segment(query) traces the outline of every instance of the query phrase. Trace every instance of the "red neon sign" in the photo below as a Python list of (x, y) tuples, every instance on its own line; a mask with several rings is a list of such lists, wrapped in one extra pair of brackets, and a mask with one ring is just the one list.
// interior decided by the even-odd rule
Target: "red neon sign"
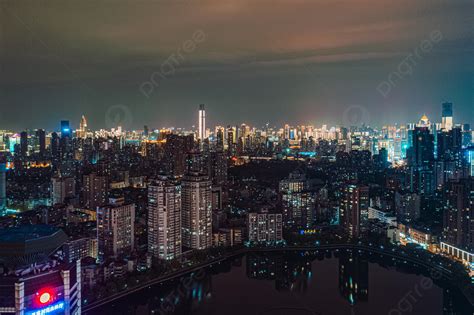
[(37, 306), (46, 306), (54, 302), (54, 290), (49, 288), (45, 288), (40, 290), (35, 294), (35, 301)]

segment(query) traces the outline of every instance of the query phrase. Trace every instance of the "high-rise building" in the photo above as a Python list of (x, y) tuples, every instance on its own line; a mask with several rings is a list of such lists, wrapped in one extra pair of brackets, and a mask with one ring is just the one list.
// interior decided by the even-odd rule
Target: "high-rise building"
[(201, 145), (206, 137), (206, 119), (205, 106), (204, 104), (200, 104), (199, 109), (199, 122), (198, 127), (199, 125), (198, 135)]
[(51, 138), (51, 155), (53, 171), (59, 170), (61, 159), (60, 140), (58, 134), (55, 132), (53, 132)]
[(420, 216), (420, 211), (421, 199), (419, 195), (415, 193), (407, 192), (396, 192), (395, 197), (395, 207), (397, 216), (400, 221), (405, 222), (412, 222), (417, 220)]
[(211, 179), (214, 185), (225, 186), (227, 182), (227, 155), (221, 150), (216, 151), (212, 151), (210, 154), (210, 173)]
[(209, 248), (212, 244), (212, 200), (211, 189), (212, 183), (207, 176), (197, 173), (188, 173), (183, 177), (182, 184), (182, 235), (183, 245), (189, 248), (196, 249), (204, 249)]
[(102, 176), (95, 173), (91, 173), (83, 176), (83, 203), (84, 207), (94, 210), (99, 206), (103, 205), (107, 202), (108, 194), (108, 180), (107, 176)]
[(348, 234), (353, 238), (359, 237), (361, 230), (361, 226), (367, 222), (368, 218), (369, 196), (369, 189), (367, 186), (351, 185), (346, 186), (342, 192), (340, 210), (340, 222)]
[(164, 152), (165, 172), (171, 175), (176, 176), (181, 176), (185, 174), (186, 168), (186, 162), (187, 154), (193, 149), (194, 145), (194, 139), (192, 135), (184, 136), (174, 134), (170, 134), (166, 136), (166, 143), (164, 147)]
[(57, 174), (51, 178), (51, 195), (52, 205), (64, 203), (67, 198), (73, 198), (75, 195), (75, 179), (71, 177), (62, 177), (58, 171)]
[(441, 128), (445, 130), (446, 131), (448, 131), (452, 129), (454, 125), (453, 122), (453, 104), (449, 102), (444, 102), (442, 105), (442, 124)]
[(28, 133), (27, 131), (23, 131), (20, 135), (20, 156), (23, 157), (27, 157), (28, 155)]
[(451, 181), (447, 186), (444, 203), (445, 203), (444, 216), (444, 232), (443, 234), (445, 243), (449, 244), (458, 248), (463, 248), (473, 252), (474, 248), (474, 179), (472, 178), (455, 181)]
[(430, 132), (429, 127), (416, 127), (413, 131), (412, 156), (412, 165), (420, 167), (425, 166), (430, 166), (434, 159), (434, 136)]
[(6, 198), (6, 165), (5, 161), (1, 155), (0, 156), (0, 211), (5, 210), (7, 205)]
[(174, 259), (180, 256), (182, 251), (181, 210), (181, 185), (175, 180), (171, 178), (162, 177), (148, 185), (148, 252), (157, 258), (168, 260)]
[(68, 120), (62, 120), (61, 123), (61, 138), (66, 138), (66, 137), (70, 138), (71, 136), (71, 131), (70, 124)]
[(86, 138), (87, 132), (87, 121), (84, 115), (81, 118), (80, 125), (79, 123), (79, 128), (77, 131), (77, 137), (80, 138)]
[(46, 134), (44, 129), (40, 129), (36, 130), (36, 136), (38, 140), (38, 151), (41, 158), (44, 158), (46, 155)]
[(280, 181), (279, 186), (279, 193), (281, 202), (284, 225), (288, 227), (293, 226), (305, 228), (311, 227), (315, 220), (315, 193), (308, 190), (308, 183), (304, 174), (299, 172), (294, 172), (290, 174), (289, 178)]
[(247, 223), (248, 237), (249, 241), (254, 242), (264, 242), (273, 243), (278, 242), (283, 240), (282, 227), (282, 214), (260, 213), (249, 213), (247, 217)]
[(108, 205), (102, 206), (97, 208), (97, 229), (98, 251), (99, 260), (102, 261), (110, 257), (118, 258), (128, 256), (134, 249), (134, 245), (135, 241), (134, 236), (135, 208), (135, 204), (125, 204), (124, 198), (110, 198)]
[(435, 188), (435, 174), (433, 169), (435, 152), (434, 147), (434, 136), (431, 132), (429, 126), (420, 124), (412, 131), (412, 144), (407, 153), (407, 158), (409, 162), (410, 182), (411, 191), (420, 193), (424, 195), (429, 195), (433, 193)]

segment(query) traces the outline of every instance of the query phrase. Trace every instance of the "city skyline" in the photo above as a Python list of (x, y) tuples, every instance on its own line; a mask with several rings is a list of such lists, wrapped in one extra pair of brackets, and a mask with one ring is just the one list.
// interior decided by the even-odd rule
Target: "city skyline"
[[(425, 118), (429, 120), (431, 124), (437, 124), (443, 129), (445, 125), (444, 107), (446, 103), (451, 105), (450, 120), (450, 128), (457, 127), (463, 128), (463, 125), (472, 125), (468, 120), (456, 120), (455, 111), (455, 106), (449, 102), (444, 102), (440, 105), (439, 116), (434, 117), (428, 115), (424, 112), (418, 116), (410, 118), (411, 120), (400, 122), (394, 122), (381, 125), (374, 125), (367, 122), (365, 108), (358, 106), (354, 106), (344, 113), (345, 124), (330, 124), (326, 122), (318, 123), (293, 123), (285, 121), (280, 124), (273, 123), (269, 121), (253, 124), (247, 124), (248, 120), (239, 122), (234, 124), (222, 122), (212, 123), (206, 123), (206, 111), (202, 109), (205, 104), (200, 104), (198, 109), (195, 108), (195, 120), (194, 124), (186, 126), (178, 125), (179, 126), (164, 125), (158, 126), (142, 125), (137, 128), (124, 128), (124, 124), (129, 120), (125, 117), (121, 116), (111, 125), (95, 128), (88, 128), (87, 115), (82, 114), (80, 119), (67, 120), (63, 119), (59, 125), (56, 121), (56, 126), (51, 129), (45, 129), (44, 127), (16, 129), (3, 129), (3, 131), (12, 131), (14, 132), (27, 131), (31, 132), (39, 130), (43, 130), (49, 132), (60, 132), (64, 129), (62, 125), (64, 122), (70, 125), (72, 131), (78, 132), (84, 137), (86, 132), (105, 130), (110, 130), (120, 128), (124, 131), (144, 131), (145, 127), (148, 131), (167, 130), (172, 130), (191, 131), (196, 133), (196, 138), (202, 141), (207, 136), (204, 136), (206, 130), (210, 130), (221, 127), (239, 127), (242, 125), (247, 125), (253, 128), (278, 128), (282, 129), (286, 126), (295, 127), (304, 126), (313, 127), (317, 129), (324, 128), (354, 128), (365, 127), (372, 128), (376, 130), (393, 126), (400, 127), (416, 123)], [(128, 114), (120, 108), (118, 110), (120, 114)]]
[[(429, 1), (386, 3), (364, 1), (356, 5), (350, 2), (332, 3), (301, 1), (296, 4), (283, 1), (271, 6), (265, 1), (235, 3), (210, 1), (162, 2), (135, 4), (135, 15), (128, 17), (130, 6), (126, 1), (116, 1), (112, 7), (103, 2), (67, 5), (52, 1), (46, 6), (19, 1), (2, 3), (1, 17), (3, 27), (0, 88), (1, 115), (0, 124), (4, 129), (54, 128), (54, 121), (73, 118), (84, 114), (95, 129), (106, 128), (118, 108), (127, 114), (126, 129), (135, 129), (145, 125), (189, 126), (195, 124), (195, 117), (180, 115), (195, 109), (195, 104), (204, 103), (213, 115), (208, 117), (209, 122), (248, 123), (285, 122), (307, 124), (342, 124), (351, 107), (356, 106), (363, 109), (365, 122), (371, 125), (406, 122), (412, 117), (439, 115), (439, 104), (448, 100), (456, 106), (455, 117), (464, 117), (473, 124), (472, 51), (471, 13), (474, 5), (471, 1), (459, 1), (454, 4)], [(183, 18), (175, 21), (166, 17), (177, 14)], [(83, 25), (82, 16), (88, 16), (88, 25)], [(140, 23), (135, 23), (134, 17), (139, 17)], [(36, 115), (21, 115), (32, 111)]]
[(474, 0), (356, 0), (191, 0), (115, 1), (1, 0), (0, 11), (0, 314), (50, 315), (139, 314), (408, 314), (474, 314), (474, 4)]

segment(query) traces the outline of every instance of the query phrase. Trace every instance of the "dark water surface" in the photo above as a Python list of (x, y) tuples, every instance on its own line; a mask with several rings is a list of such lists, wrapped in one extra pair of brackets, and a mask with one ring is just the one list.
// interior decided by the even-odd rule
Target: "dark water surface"
[(473, 314), (469, 304), (460, 292), (441, 279), (433, 279), (430, 270), (402, 261), (364, 252), (340, 250), (318, 253), (298, 252), (249, 254), (235, 258), (191, 275), (137, 292), (103, 307), (95, 309), (87, 314), (209, 314), (224, 315), (243, 314), (247, 315), (314, 314), (348, 314), (352, 315), (379, 314), (395, 315), (404, 314)]

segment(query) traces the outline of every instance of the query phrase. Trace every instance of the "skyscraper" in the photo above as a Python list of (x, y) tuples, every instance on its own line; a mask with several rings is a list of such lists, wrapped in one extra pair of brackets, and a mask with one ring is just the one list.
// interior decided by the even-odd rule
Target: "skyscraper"
[(77, 137), (80, 138), (84, 138), (86, 137), (87, 129), (87, 121), (84, 115), (83, 115), (80, 122), (79, 129), (77, 131)]
[(474, 250), (474, 179), (472, 178), (456, 181), (451, 181), (447, 186), (445, 194), (444, 225), (444, 238), (445, 242), (453, 246), (470, 250), (470, 251)]
[(413, 132), (412, 154), (412, 164), (419, 167), (426, 166), (430, 166), (434, 159), (434, 136), (430, 132), (429, 127), (416, 127)]
[(211, 182), (207, 176), (197, 173), (188, 173), (183, 177), (182, 186), (182, 231), (183, 245), (189, 248), (196, 249), (205, 249), (211, 247), (212, 243), (212, 207)]
[(108, 180), (107, 176), (101, 176), (94, 173), (83, 176), (83, 203), (84, 207), (94, 210), (99, 206), (101, 206), (106, 203), (108, 194)]
[(51, 178), (51, 197), (52, 205), (64, 203), (67, 198), (71, 198), (75, 196), (75, 179), (72, 177), (62, 177), (59, 170), (56, 175)]
[(44, 129), (38, 129), (37, 131), (36, 129), (36, 134), (38, 147), (38, 151), (41, 158), (44, 158), (46, 154), (46, 134)]
[(193, 149), (194, 143), (194, 139), (192, 135), (184, 136), (174, 134), (170, 134), (166, 136), (166, 143), (164, 147), (165, 165), (165, 172), (174, 176), (180, 176), (184, 175), (186, 168), (186, 161), (187, 153)]
[(279, 187), (279, 194), (282, 208), (283, 220), (285, 226), (293, 226), (305, 228), (311, 227), (313, 225), (315, 218), (315, 193), (308, 190), (308, 183), (305, 174), (296, 171), (290, 174), (288, 179), (280, 180)]
[(148, 252), (157, 258), (169, 260), (173, 259), (181, 255), (181, 248), (182, 244), (181, 237), (181, 185), (173, 179), (165, 177), (161, 177), (148, 186)]
[(446, 131), (450, 131), (453, 127), (453, 104), (449, 102), (444, 102), (442, 105), (442, 128)]
[(340, 214), (340, 221), (346, 232), (352, 237), (359, 237), (361, 230), (361, 223), (365, 223), (368, 219), (369, 188), (367, 186), (347, 185), (344, 189), (341, 199)]
[(71, 135), (71, 132), (70, 125), (69, 121), (65, 120), (62, 120), (61, 123), (61, 138), (69, 137), (70, 139)]
[(134, 233), (135, 211), (135, 204), (125, 204), (124, 198), (119, 198), (115, 199), (111, 198), (108, 205), (97, 208), (97, 235), (99, 255), (99, 260), (103, 261), (108, 257), (112, 256), (117, 258), (126, 256), (134, 250)]
[(20, 135), (20, 156), (22, 157), (26, 157), (28, 154), (28, 135), (27, 131), (23, 131)]
[(200, 104), (199, 109), (199, 126), (198, 135), (201, 145), (206, 137), (206, 119), (205, 108), (204, 104)]
[(6, 164), (2, 156), (0, 156), (0, 212), (6, 209)]

